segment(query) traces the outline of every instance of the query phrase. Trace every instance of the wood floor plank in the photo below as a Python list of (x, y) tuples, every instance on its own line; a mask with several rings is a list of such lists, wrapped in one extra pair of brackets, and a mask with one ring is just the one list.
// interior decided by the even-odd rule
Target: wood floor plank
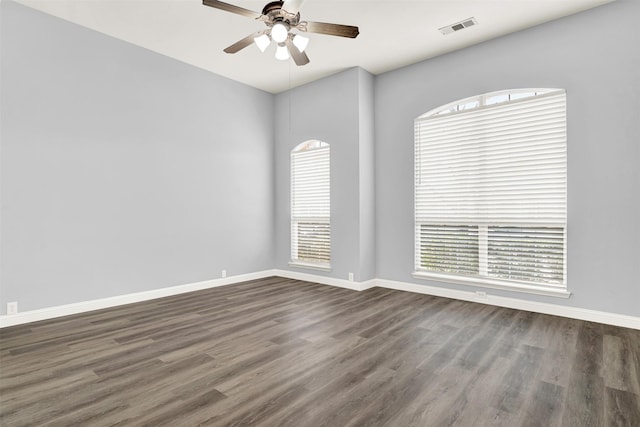
[(590, 374), (582, 373), (574, 369), (572, 373), (567, 395), (565, 399), (563, 418), (562, 421), (563, 425), (598, 426), (605, 425), (604, 410), (605, 388), (602, 377)]
[[(458, 390), (457, 396), (452, 397), (448, 405), (440, 405), (440, 411), (446, 415), (451, 424), (464, 426), (473, 425), (499, 425), (503, 423), (510, 423), (515, 426), (515, 416), (492, 406), (489, 402), (495, 402), (501, 392), (505, 377), (511, 368), (511, 360), (500, 357), (495, 358), (491, 353), (475, 371), (475, 375), (467, 382), (462, 390)], [(411, 425), (417, 427), (426, 424), (415, 416)]]
[(539, 375), (539, 379), (548, 383), (556, 384), (566, 389), (568, 387), (571, 370), (566, 367), (572, 366), (572, 362), (576, 355), (577, 348), (576, 347), (580, 322), (576, 320), (556, 317), (552, 316), (545, 316), (544, 319), (549, 326), (550, 332), (546, 337), (546, 341), (536, 343), (537, 346), (545, 349), (541, 369)]
[(521, 425), (533, 427), (542, 425), (547, 426), (556, 426), (560, 424), (562, 413), (562, 403), (564, 399), (565, 389), (560, 386), (542, 381), (538, 381), (528, 402), (526, 409), (522, 412), (520, 417)]
[(508, 413), (515, 414), (519, 412), (526, 401), (526, 397), (530, 394), (535, 383), (535, 379), (540, 368), (542, 359), (543, 349), (526, 345), (522, 345), (516, 355), (510, 359), (512, 366), (503, 379), (502, 391), (492, 405), (499, 409)]
[(379, 288), (360, 292), (278, 277), (272, 277), (8, 328), (0, 329), (0, 426), (146, 426), (368, 426), (585, 426), (640, 426), (640, 331), (498, 307)]
[(605, 420), (608, 425), (623, 426), (640, 426), (640, 397), (632, 393), (607, 387), (605, 397)]

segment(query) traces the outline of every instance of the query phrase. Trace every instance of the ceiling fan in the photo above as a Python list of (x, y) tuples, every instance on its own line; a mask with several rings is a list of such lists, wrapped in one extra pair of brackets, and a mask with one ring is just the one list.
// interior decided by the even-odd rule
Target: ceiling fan
[(308, 43), (308, 38), (292, 32), (292, 30), (351, 38), (355, 38), (359, 33), (358, 27), (338, 24), (307, 21), (301, 21), (299, 10), (303, 0), (273, 1), (265, 5), (261, 13), (256, 12), (217, 0), (203, 0), (204, 5), (245, 16), (264, 22), (268, 28), (252, 34), (227, 47), (224, 51), (231, 54), (235, 53), (255, 42), (259, 49), (264, 52), (272, 40), (277, 44), (276, 59), (286, 60), (292, 57), (297, 66), (301, 66), (309, 63), (309, 59), (304, 51)]

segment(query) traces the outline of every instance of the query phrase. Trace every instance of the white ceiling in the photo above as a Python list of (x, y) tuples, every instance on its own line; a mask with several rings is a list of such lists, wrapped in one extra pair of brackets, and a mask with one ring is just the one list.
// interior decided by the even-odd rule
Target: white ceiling
[[(254, 44), (235, 54), (225, 54), (223, 49), (240, 39), (265, 27), (262, 22), (202, 5), (201, 0), (16, 0), (20, 3), (83, 26), (272, 93), (277, 93), (357, 65), (374, 74), (378, 74), (607, 3), (614, 0), (377, 0), (305, 0), (300, 12), (302, 20), (328, 22), (358, 26), (361, 34), (355, 39), (309, 33), (310, 42), (306, 51), (311, 60), (309, 64), (298, 68), (292, 61), (278, 61), (273, 57), (276, 48), (272, 45), (262, 54)], [(438, 29), (474, 16), (479, 24), (445, 36)], [(242, 0), (224, 0), (229, 3), (259, 12), (268, 1)]]

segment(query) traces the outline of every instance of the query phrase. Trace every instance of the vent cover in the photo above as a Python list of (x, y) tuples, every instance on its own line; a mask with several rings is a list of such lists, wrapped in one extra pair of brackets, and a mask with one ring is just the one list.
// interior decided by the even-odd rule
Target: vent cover
[(446, 35), (463, 29), (472, 26), (477, 25), (476, 19), (472, 17), (462, 21), (443, 27), (439, 29), (442, 34)]

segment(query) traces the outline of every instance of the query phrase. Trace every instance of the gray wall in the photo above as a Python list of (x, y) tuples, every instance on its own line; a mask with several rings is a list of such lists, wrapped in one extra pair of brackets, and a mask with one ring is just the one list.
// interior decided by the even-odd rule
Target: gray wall
[(375, 77), (364, 70), (359, 68), (359, 165), (359, 197), (360, 201), (359, 210), (359, 230), (360, 270), (359, 281), (365, 281), (376, 277), (376, 267), (375, 263), (376, 253), (375, 206), (375, 128), (374, 113), (375, 99), (374, 95), (375, 85)]
[(573, 294), (569, 300), (495, 291), (488, 293), (631, 315), (640, 316), (640, 53), (640, 32), (636, 22), (640, 12), (640, 1), (618, 1), (601, 7), (382, 75), (376, 77), (376, 162), (377, 276), (381, 278), (467, 290), (474, 288), (413, 279), (413, 119), (428, 110), (461, 98), (503, 89), (529, 87), (563, 88), (567, 90), (568, 130), (568, 287)]
[[(358, 67), (288, 91), (276, 96), (276, 131), (275, 138), (276, 268), (323, 275), (347, 280), (350, 272), (354, 273), (354, 281), (365, 281), (375, 277), (374, 142), (373, 125), (373, 102), (374, 76)], [(290, 152), (297, 144), (310, 139), (318, 139), (329, 143), (331, 148), (331, 273), (288, 266), (290, 251)]]
[[(276, 96), (276, 131), (275, 136), (276, 268), (326, 275), (347, 279), (349, 272), (354, 272), (358, 281), (359, 247), (359, 229), (358, 168), (359, 146), (358, 142), (359, 126), (359, 71), (355, 68), (288, 91)], [(298, 144), (309, 139), (318, 139), (330, 143), (331, 165), (331, 209), (332, 269), (330, 273), (289, 267), (290, 249), (290, 152)]]
[(273, 96), (5, 0), (1, 4), (2, 35), (1, 218), (1, 245), (0, 308), (5, 315), (7, 301), (17, 301), (22, 311), (218, 278), (224, 268), (232, 275), (273, 268)]

